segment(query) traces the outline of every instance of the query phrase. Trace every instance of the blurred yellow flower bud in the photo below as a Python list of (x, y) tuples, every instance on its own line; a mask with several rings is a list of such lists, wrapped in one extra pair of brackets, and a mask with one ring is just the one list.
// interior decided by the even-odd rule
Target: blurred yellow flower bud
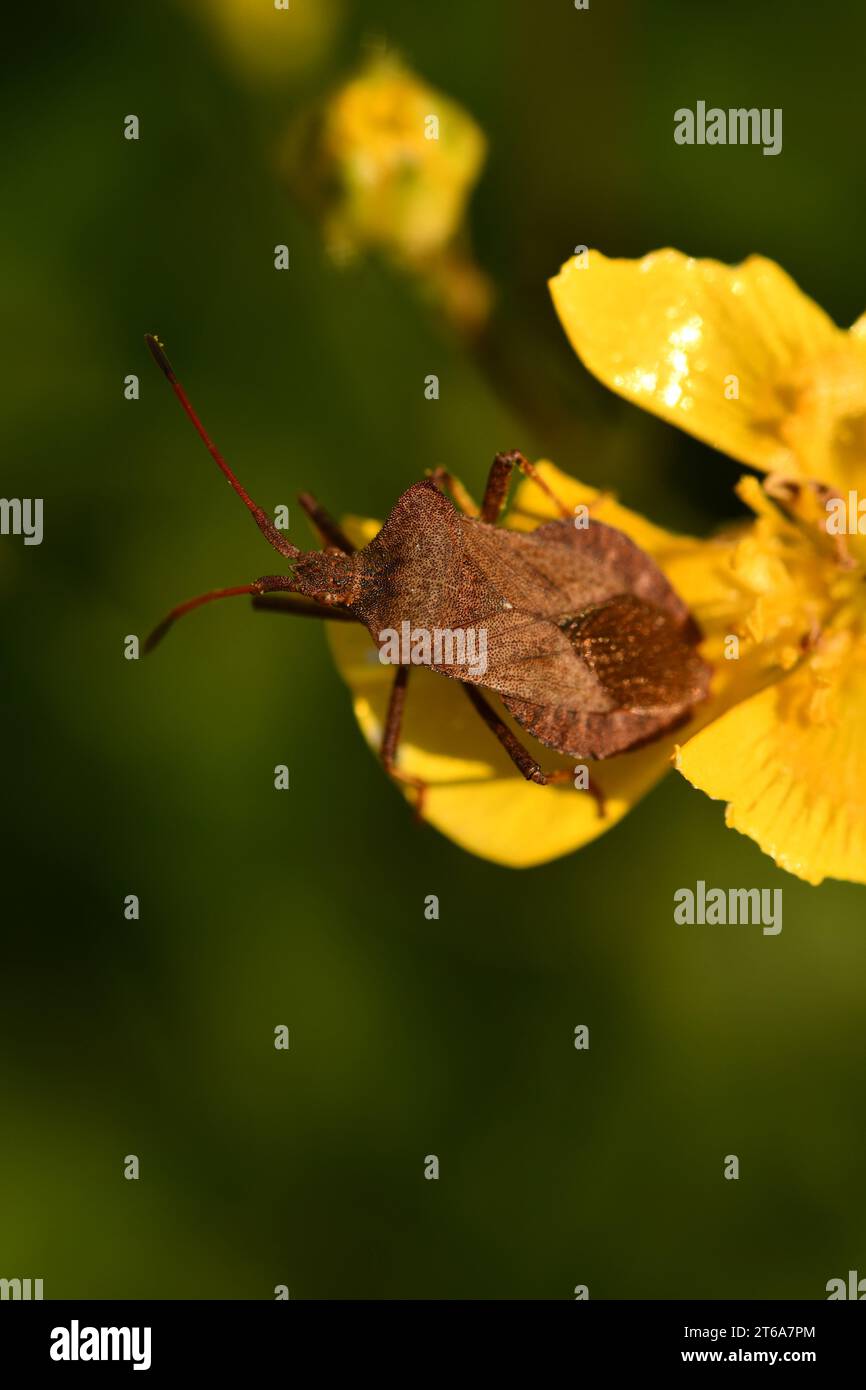
[(447, 313), (467, 324), (484, 319), (490, 302), (487, 281), (458, 242), (462, 238), (467, 202), (485, 159), (486, 142), (479, 125), (460, 105), (420, 80), (395, 56), (379, 52), (293, 131), (289, 151), (290, 177), (304, 198), (315, 206), (330, 253), (344, 262), (366, 251), (378, 251), (425, 278), (426, 286)]

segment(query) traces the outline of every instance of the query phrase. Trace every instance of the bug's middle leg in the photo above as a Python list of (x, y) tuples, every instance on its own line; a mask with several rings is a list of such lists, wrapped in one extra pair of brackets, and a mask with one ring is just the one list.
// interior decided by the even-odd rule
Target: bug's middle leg
[(539, 474), (535, 466), (529, 462), (518, 449), (507, 453), (496, 455), (490, 469), (480, 511), (480, 520), (492, 525), (497, 522), (504, 507), (513, 470), (515, 466), (538, 486), (553, 503), (563, 518), (573, 519), (573, 513), (555, 494)]
[(428, 787), (427, 783), (402, 771), (396, 764), (397, 752), (399, 744), (409, 676), (411, 668), (407, 665), (401, 665), (397, 669), (391, 691), (385, 722), (385, 727), (379, 753), (380, 759), (386, 772), (394, 779), (416, 788), (417, 794), (415, 805), (416, 819), (421, 820)]
[[(523, 776), (539, 785), (546, 786), (573, 780), (573, 769), (567, 768), (545, 773), (539, 764), (476, 687), (464, 683), (462, 688), (487, 726), (496, 737)], [(590, 778), (586, 791), (595, 798), (599, 816), (605, 815), (605, 798), (603, 792)]]

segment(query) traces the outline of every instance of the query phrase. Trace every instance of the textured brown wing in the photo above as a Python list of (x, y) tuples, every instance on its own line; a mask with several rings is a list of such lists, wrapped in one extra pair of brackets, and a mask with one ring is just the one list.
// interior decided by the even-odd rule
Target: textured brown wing
[(585, 607), (622, 593), (631, 593), (686, 621), (689, 612), (654, 561), (623, 533), (598, 521), (580, 528), (565, 520), (550, 522), (529, 533), (510, 532), (466, 518), (458, 518), (466, 556), (488, 576), (497, 576), (514, 608), (556, 620), (565, 614), (579, 612)]
[(682, 626), (662, 609), (631, 594), (620, 594), (577, 615), (562, 619), (559, 624), (577, 654), (592, 671), (618, 707), (636, 710), (663, 709), (694, 700), (700, 681), (702, 664), (693, 647), (683, 640)]
[(604, 758), (646, 742), (681, 723), (707, 692), (710, 671), (695, 650), (700, 634), (687, 609), (654, 562), (624, 534), (595, 521), (583, 529), (564, 521), (547, 524), (528, 534), (504, 532), (472, 522), (462, 522), (468, 556), (485, 572), (508, 576), (499, 583), (513, 607), (509, 613), (494, 612), (488, 619), (488, 670), (478, 683), (500, 694), (506, 707), (530, 733), (558, 751), (581, 757)]
[[(664, 610), (630, 594), (622, 594), (561, 620), (560, 626), (578, 658), (597, 682), (594, 700), (547, 700), (543, 703), (504, 695), (505, 706), (526, 729), (550, 747), (575, 756), (602, 759), (638, 746), (679, 725), (706, 694), (710, 672), (694, 646), (694, 630), (690, 624), (686, 630)], [(598, 697), (610, 702), (605, 710)]]

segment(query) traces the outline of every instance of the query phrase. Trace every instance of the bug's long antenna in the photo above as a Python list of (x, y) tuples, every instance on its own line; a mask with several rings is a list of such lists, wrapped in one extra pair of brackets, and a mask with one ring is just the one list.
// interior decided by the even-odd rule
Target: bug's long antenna
[(158, 644), (177, 620), (200, 606), (216, 600), (237, 596), (257, 594), (261, 592), (260, 584), (254, 583), (240, 586), (213, 590), (188, 600), (176, 606), (166, 616), (153, 630), (144, 642), (143, 651), (148, 654)]
[(152, 631), (144, 642), (143, 651), (149, 654), (179, 618), (212, 601), (238, 596), (252, 596), (254, 607), (279, 611), (293, 615), (327, 620), (351, 622), (357, 621), (353, 614), (343, 609), (321, 605), (297, 597), (291, 592), (292, 579), (288, 576), (275, 575), (261, 578), (250, 584), (213, 590), (189, 599), (174, 607)]
[(295, 558), (301, 553), (299, 549), (286, 541), (261, 508), (254, 503), (212, 441), (206, 431), (173, 370), (160, 341), (155, 335), (145, 334), (145, 341), (154, 359), (171, 385), (183, 408), (212, 457), (234, 490), (248, 508), (260, 530), (272, 546), (286, 558)]

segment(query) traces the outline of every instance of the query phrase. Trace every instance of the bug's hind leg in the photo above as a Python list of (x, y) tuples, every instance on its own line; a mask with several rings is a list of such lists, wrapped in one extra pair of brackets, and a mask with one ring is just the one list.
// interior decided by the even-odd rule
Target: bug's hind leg
[(396, 671), (388, 706), (383, 737), (379, 754), (382, 764), (389, 776), (416, 789), (415, 815), (417, 820), (422, 820), (428, 785), (422, 780), (405, 773), (397, 767), (396, 760), (400, 737), (410, 669), (409, 665), (401, 665)]
[(317, 500), (311, 493), (305, 492), (298, 495), (298, 501), (312, 523), (324, 543), (346, 554), (354, 553), (356, 548), (337, 522)]
[[(546, 773), (485, 698), (473, 685), (463, 684), (462, 688), (487, 726), (496, 737), (523, 776), (539, 785), (546, 786), (573, 780), (574, 774), (572, 767)], [(596, 801), (599, 816), (605, 816), (605, 798), (603, 792), (590, 778), (586, 790)]]
[(496, 524), (504, 507), (514, 467), (535, 483), (553, 503), (563, 518), (573, 519), (573, 512), (555, 494), (539, 474), (535, 466), (529, 462), (518, 449), (495, 457), (490, 469), (480, 511), (480, 519), (489, 524)]

